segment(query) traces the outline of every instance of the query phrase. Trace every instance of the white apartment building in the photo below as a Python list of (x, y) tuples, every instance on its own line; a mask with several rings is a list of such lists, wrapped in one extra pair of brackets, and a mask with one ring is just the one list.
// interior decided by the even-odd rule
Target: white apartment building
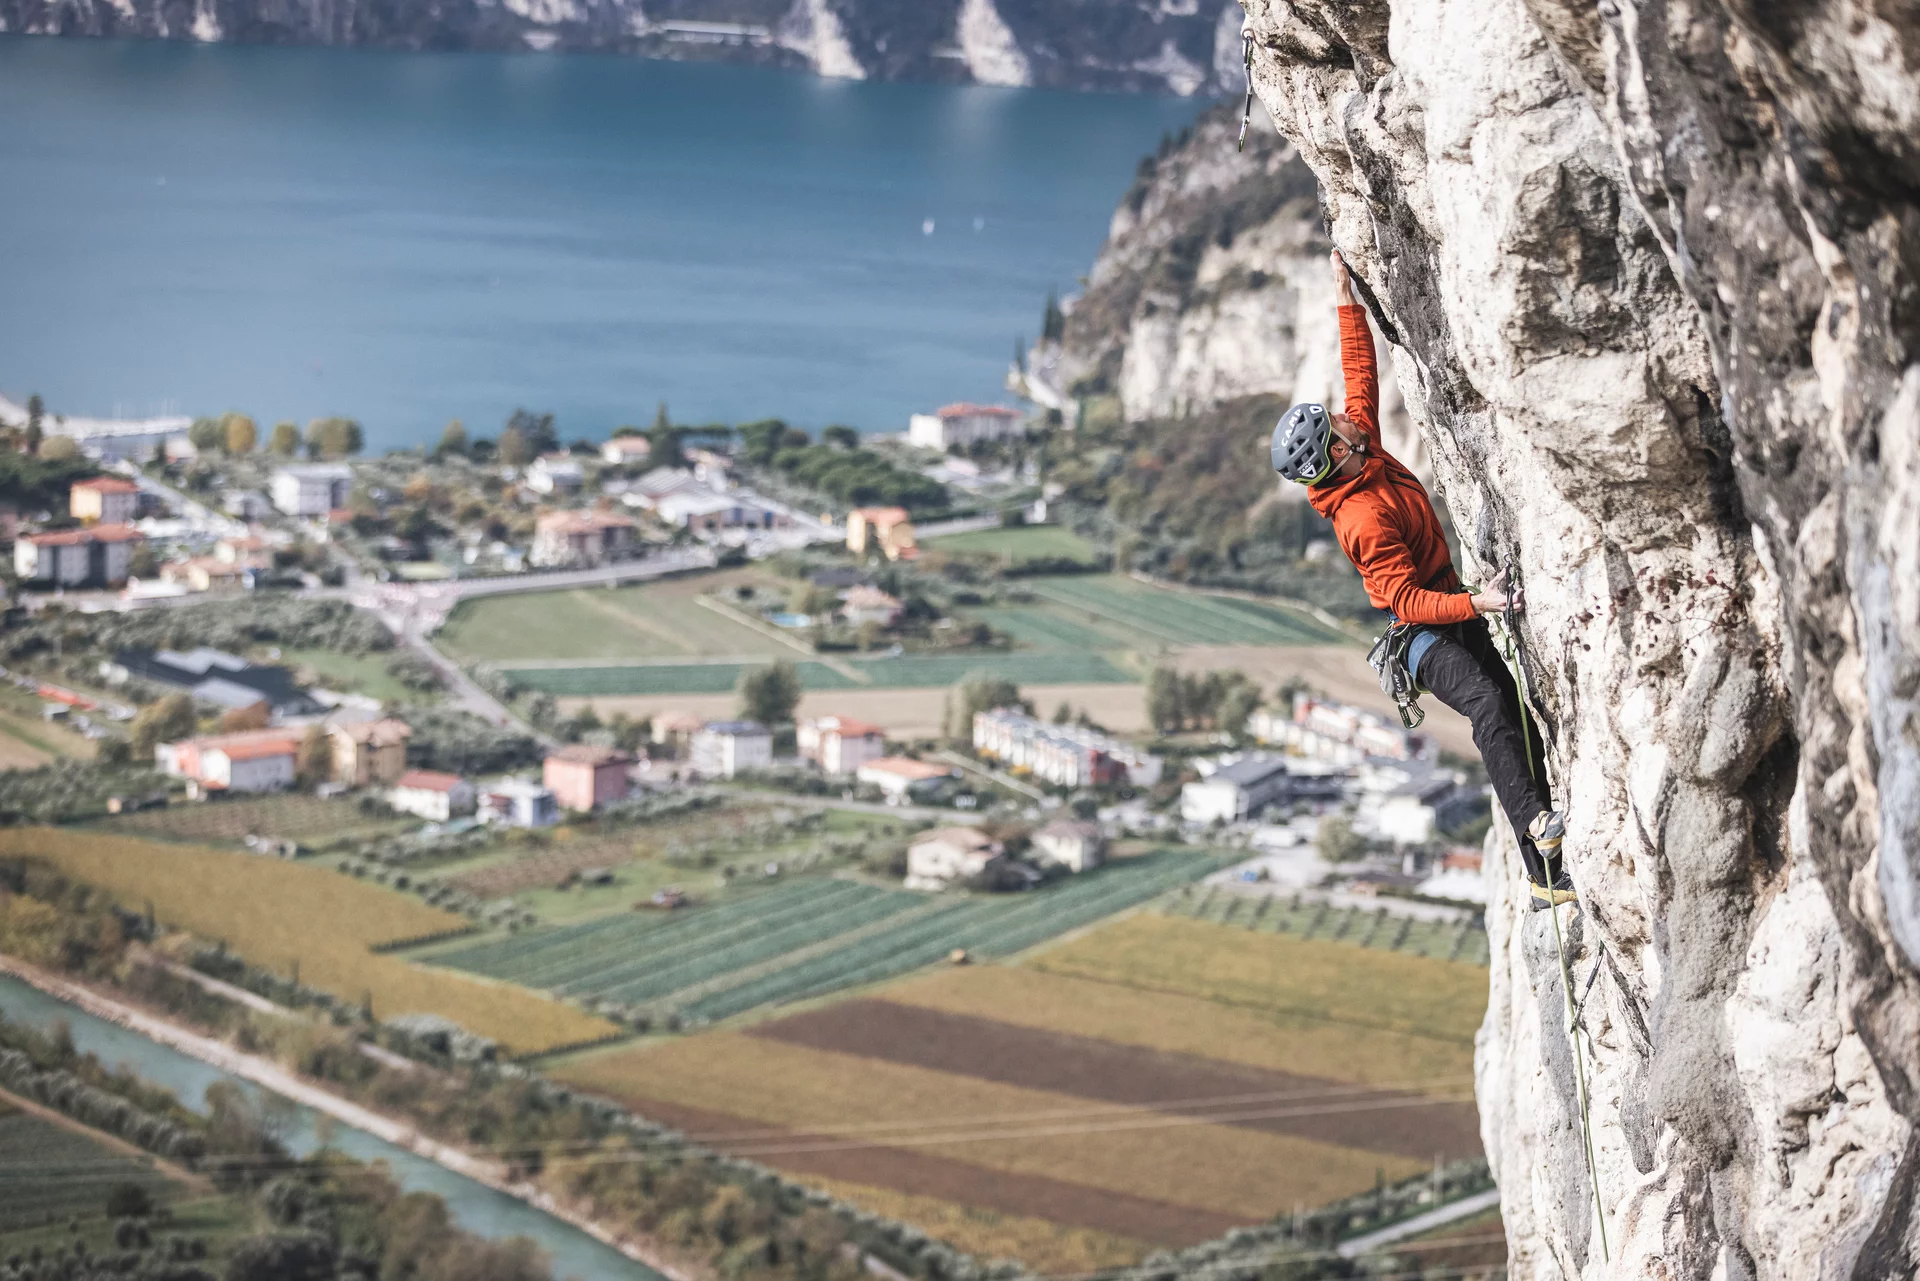
[(1217, 821), (1231, 823), (1255, 817), (1267, 806), (1287, 793), (1290, 788), (1290, 776), (1286, 761), (1277, 758), (1248, 757), (1216, 769), (1209, 777), (1183, 785), (1181, 797), (1181, 817), (1184, 822), (1205, 825)]
[(1275, 709), (1259, 709), (1249, 719), (1247, 730), (1259, 742), (1285, 747), (1305, 756), (1328, 760), (1344, 765), (1355, 765), (1368, 757), (1406, 761), (1431, 758), (1436, 750), (1428, 736), (1405, 729), (1374, 712), (1303, 693), (1295, 696), (1291, 715)]
[(689, 764), (700, 776), (732, 778), (742, 771), (770, 766), (772, 762), (772, 736), (769, 730), (754, 721), (710, 722), (694, 734), (690, 742)]
[(1016, 709), (1000, 708), (975, 714), (972, 741), (976, 751), (1057, 786), (1072, 788), (1122, 782), (1149, 788), (1159, 781), (1162, 771), (1161, 758), (1102, 731), (1079, 726), (1046, 724)]
[(835, 775), (855, 774), (864, 764), (885, 756), (885, 735), (882, 727), (838, 716), (826, 716), (802, 720), (797, 727), (796, 744), (801, 757), (817, 764), (823, 772)]
[(437, 822), (446, 822), (456, 815), (470, 813), (476, 806), (475, 788), (457, 775), (429, 770), (409, 770), (398, 778), (389, 793), (389, 802), (394, 809)]
[(314, 464), (280, 467), (271, 478), (270, 493), (274, 506), (285, 514), (301, 517), (323, 516), (331, 511), (345, 506), (353, 483), (353, 472), (346, 464)]
[(943, 452), (955, 447), (963, 448), (979, 441), (996, 440), (1019, 434), (1023, 429), (1022, 415), (1017, 411), (1003, 406), (985, 406), (962, 402), (943, 407), (930, 414), (917, 414), (910, 417), (908, 436), (910, 444)]

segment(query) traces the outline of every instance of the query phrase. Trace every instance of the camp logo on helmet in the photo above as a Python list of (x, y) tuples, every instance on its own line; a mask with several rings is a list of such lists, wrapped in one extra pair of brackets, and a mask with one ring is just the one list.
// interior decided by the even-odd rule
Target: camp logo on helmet
[(1274, 429), (1270, 449), (1273, 468), (1285, 478), (1303, 485), (1311, 486), (1325, 479), (1335, 467), (1329, 449), (1333, 431), (1331, 417), (1323, 405), (1316, 403), (1303, 403), (1290, 408)]

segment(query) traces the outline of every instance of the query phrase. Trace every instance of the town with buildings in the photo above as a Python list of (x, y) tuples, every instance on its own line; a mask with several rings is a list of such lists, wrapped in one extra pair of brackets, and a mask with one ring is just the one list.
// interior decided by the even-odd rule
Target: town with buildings
[[(1487, 788), (1460, 723), (1403, 731), (1370, 689), (1356, 628), (1300, 607), (1123, 572), (1044, 461), (1058, 422), (1001, 407), (959, 404), (915, 417), (898, 436), (813, 435), (782, 424), (627, 430), (564, 444), (546, 417), (518, 412), (493, 440), (451, 428), (437, 447), (367, 454), (345, 419), (262, 431), (241, 416), (151, 426), (40, 421), (38, 454), (0, 510), (14, 549), (0, 648), (0, 813), (33, 830), (33, 855), (100, 876), (79, 852), (106, 840), (144, 859), (251, 859), (246, 892), (140, 880), (138, 860), (112, 865), (157, 924), (198, 938), (167, 945), (185, 972), (293, 1001), (339, 985), (320, 959), (359, 926), (304, 905), (349, 895), (352, 921), (424, 912), (399, 938), (371, 938), (362, 953), (396, 967), (359, 980), (338, 1017), (436, 1064), (508, 1053), (620, 1066), (637, 1046), (678, 1046), (913, 977), (1013, 974), (1026, 950), (1113, 931), (1203, 928), (1210, 947), (1258, 947), (1266, 931), (1474, 966), (1485, 951)], [(0, 442), (25, 458), (29, 431), (0, 405)], [(319, 868), (330, 890), (276, 878)]]

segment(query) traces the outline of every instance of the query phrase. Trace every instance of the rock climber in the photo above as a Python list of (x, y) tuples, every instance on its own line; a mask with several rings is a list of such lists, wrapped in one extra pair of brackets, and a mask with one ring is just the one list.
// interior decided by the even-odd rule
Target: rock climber
[(1348, 271), (1337, 249), (1332, 255), (1339, 315), (1346, 412), (1330, 413), (1322, 404), (1300, 403), (1287, 411), (1271, 436), (1271, 464), (1285, 478), (1307, 486), (1312, 507), (1332, 523), (1341, 548), (1360, 572), (1372, 604), (1414, 630), (1404, 658), (1414, 682), (1468, 718), (1494, 791), (1519, 840), (1535, 910), (1574, 900), (1573, 888), (1560, 862), (1565, 821), (1544, 793), (1545, 763), (1539, 734), (1482, 616), (1523, 608), (1524, 594), (1500, 576), (1479, 594), (1463, 589), (1433, 503), (1416, 477), (1380, 444), (1376, 355), (1366, 310), (1356, 303)]

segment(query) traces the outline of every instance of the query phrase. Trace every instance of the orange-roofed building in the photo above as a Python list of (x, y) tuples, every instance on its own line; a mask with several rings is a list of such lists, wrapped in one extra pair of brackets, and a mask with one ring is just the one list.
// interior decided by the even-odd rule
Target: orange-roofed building
[(853, 509), (848, 515), (846, 545), (855, 555), (864, 556), (871, 549), (877, 549), (889, 560), (912, 559), (917, 553), (914, 529), (906, 509), (898, 507)]
[(627, 753), (614, 748), (571, 745), (560, 749), (547, 757), (544, 763), (543, 782), (563, 808), (582, 812), (591, 811), (626, 798), (629, 787), (629, 771), (632, 759)]
[(796, 733), (796, 745), (801, 757), (817, 764), (825, 773), (838, 775), (855, 774), (861, 766), (885, 755), (885, 731), (879, 726), (839, 716), (826, 716), (801, 720)]
[(16, 539), (14, 547), (15, 571), (23, 583), (51, 586), (75, 586), (91, 583), (113, 586), (126, 582), (133, 548), (145, 541), (143, 534), (125, 524), (99, 524), (84, 528), (25, 535)]
[(129, 524), (135, 517), (138, 501), (139, 487), (134, 482), (118, 477), (98, 477), (74, 482), (70, 488), (70, 515), (82, 521), (105, 524)]
[(295, 781), (298, 740), (285, 729), (268, 729), (177, 741), (155, 746), (155, 763), (161, 772), (190, 780), (203, 791), (264, 792), (283, 790)]
[(598, 565), (629, 549), (635, 541), (636, 523), (631, 518), (615, 513), (592, 511), (562, 510), (546, 512), (537, 518), (531, 552), (531, 563), (538, 567), (589, 567)]
[(875, 785), (893, 801), (906, 800), (913, 792), (954, 776), (957, 771), (950, 767), (940, 766), (904, 757), (882, 757), (865, 762), (855, 771), (857, 782)]

